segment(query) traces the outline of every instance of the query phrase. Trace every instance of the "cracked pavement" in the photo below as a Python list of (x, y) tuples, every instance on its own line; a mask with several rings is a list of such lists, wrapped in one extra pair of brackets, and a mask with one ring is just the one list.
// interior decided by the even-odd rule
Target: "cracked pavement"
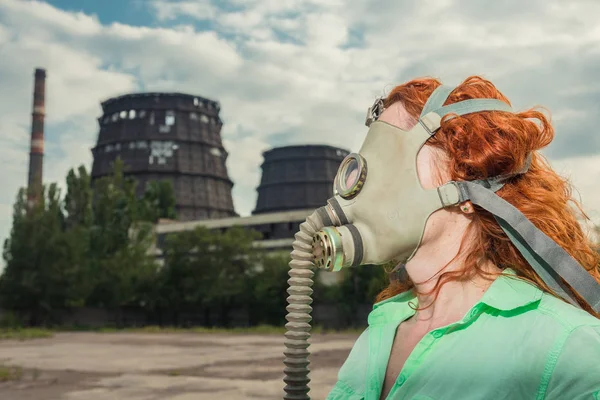
[[(58, 333), (53, 338), (24, 341), (0, 341), (0, 365), (21, 367), (24, 371), (21, 379), (0, 383), (0, 399), (23, 400), (200, 400), (217, 398), (231, 400), (251, 399), (260, 400), (281, 399), (283, 394), (283, 335), (205, 334), (181, 333)], [(318, 334), (311, 337), (311, 398), (324, 399), (336, 380), (337, 373), (358, 336), (351, 334)]]

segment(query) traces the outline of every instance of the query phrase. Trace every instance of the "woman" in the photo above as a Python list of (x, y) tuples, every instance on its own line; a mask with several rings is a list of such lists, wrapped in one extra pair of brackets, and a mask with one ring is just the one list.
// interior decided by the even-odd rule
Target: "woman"
[[(521, 255), (489, 212), (467, 201), (458, 207), (439, 209), (428, 218), (419, 248), (404, 266), (406, 277), (400, 281), (396, 279), (380, 294), (369, 318), (369, 327), (359, 338), (339, 373), (338, 381), (327, 399), (433, 399), (600, 399), (600, 317), (577, 295), (581, 310), (556, 296)], [(481, 112), (443, 120), (439, 130), (417, 154), (417, 169), (420, 182), (425, 189), (438, 187), (449, 180), (468, 181), (500, 175), (520, 169), (523, 161), (531, 154), (531, 164), (527, 172), (511, 179), (496, 193), (520, 210), (529, 220), (576, 259), (599, 282), (600, 256), (584, 234), (576, 218), (576, 210), (582, 212), (571, 196), (569, 184), (554, 172), (538, 152), (552, 141), (554, 132), (547, 117), (539, 111), (530, 110), (521, 113)], [(377, 119), (407, 131), (416, 123), (429, 97), (441, 83), (434, 79), (417, 79), (395, 88), (384, 101), (385, 110)], [(450, 93), (445, 105), (467, 100), (489, 98), (509, 102), (490, 82), (479, 77), (470, 77)]]

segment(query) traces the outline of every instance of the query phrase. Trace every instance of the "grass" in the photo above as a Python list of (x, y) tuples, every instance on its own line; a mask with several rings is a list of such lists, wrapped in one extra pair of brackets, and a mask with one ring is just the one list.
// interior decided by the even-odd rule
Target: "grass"
[(2, 365), (0, 363), (0, 382), (3, 382), (19, 380), (23, 377), (23, 372), (22, 368)]
[[(57, 332), (68, 332), (77, 331), (107, 333), (121, 333), (125, 332), (130, 333), (164, 334), (175, 333), (212, 334), (263, 334), (282, 335), (286, 332), (286, 328), (282, 326), (260, 325), (252, 327), (222, 328), (196, 327), (189, 328), (150, 326), (135, 328), (116, 328), (112, 327), (96, 328), (89, 328), (77, 327), (72, 328), (66, 327), (54, 329), (36, 328), (0, 328), (0, 340), (28, 340), (52, 337)], [(365, 328), (352, 328), (340, 330), (326, 329), (320, 326), (314, 326), (311, 330), (311, 334), (347, 333), (358, 334), (362, 332)]]
[[(223, 328), (196, 327), (188, 328), (171, 327), (149, 326), (137, 328), (126, 328), (122, 329), (108, 328), (103, 328), (97, 331), (106, 333), (117, 332), (148, 333), (196, 333), (201, 334), (205, 333), (214, 334), (275, 334), (282, 335), (287, 331), (285, 327), (281, 326), (261, 325), (251, 327)], [(316, 334), (339, 333), (361, 333), (365, 328), (355, 328), (345, 329), (337, 331), (332, 329), (326, 329), (320, 326), (316, 326), (311, 329), (311, 333)]]
[(28, 340), (35, 339), (52, 337), (54, 332), (48, 329), (34, 328), (0, 328), (0, 340)]

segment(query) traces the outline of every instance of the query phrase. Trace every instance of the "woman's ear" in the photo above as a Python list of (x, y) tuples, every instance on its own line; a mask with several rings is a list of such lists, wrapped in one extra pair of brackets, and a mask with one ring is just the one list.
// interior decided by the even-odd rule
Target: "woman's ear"
[(474, 211), (474, 207), (471, 201), (466, 201), (462, 203), (459, 205), (461, 212), (463, 212), (465, 214), (472, 214)]

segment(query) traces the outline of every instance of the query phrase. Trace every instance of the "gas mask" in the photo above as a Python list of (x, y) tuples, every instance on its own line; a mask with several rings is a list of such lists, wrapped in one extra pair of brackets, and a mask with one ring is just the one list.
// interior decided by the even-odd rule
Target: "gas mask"
[[(363, 264), (382, 264), (392, 260), (401, 263), (410, 260), (418, 248), (429, 216), (439, 208), (457, 206), (459, 198), (455, 182), (451, 182), (434, 189), (424, 189), (420, 183), (417, 171), (417, 153), (439, 128), (442, 112), (429, 112), (421, 116), (417, 124), (408, 131), (377, 120), (384, 108), (382, 99), (377, 99), (368, 112), (366, 123), (370, 128), (359, 152), (348, 155), (342, 162), (334, 181), (334, 197), (329, 200), (326, 209), (331, 216), (333, 226), (326, 226), (314, 236), (312, 245), (316, 265), (329, 271), (337, 271), (345, 267), (353, 267)], [(485, 100), (484, 103), (471, 103), (475, 106), (471, 112), (484, 106), (493, 110), (509, 111), (510, 107), (502, 102)], [(425, 113), (441, 93), (436, 90), (424, 110)]]
[(600, 286), (590, 274), (562, 248), (536, 227), (516, 208), (496, 194), (508, 178), (527, 172), (531, 159), (530, 154), (520, 171), (483, 180), (469, 181), (450, 181), (434, 189), (423, 189), (417, 174), (417, 154), (426, 142), (439, 130), (442, 119), (484, 111), (512, 112), (510, 105), (495, 99), (474, 99), (443, 106), (453, 88), (441, 86), (434, 91), (426, 103), (417, 123), (408, 131), (377, 120), (384, 110), (383, 100), (379, 99), (369, 108), (366, 121), (369, 130), (359, 152), (350, 154), (342, 161), (334, 181), (334, 195), (324, 206), (319, 208), (301, 224), (293, 245), (289, 284), (285, 363), (286, 399), (308, 399), (308, 339), (310, 335), (312, 280), (314, 266), (331, 271), (367, 264), (381, 264), (391, 261), (402, 263), (410, 260), (420, 245), (428, 217), (437, 210), (446, 207), (455, 207), (467, 200), (491, 213), (515, 246), (548, 287), (568, 302), (579, 307), (573, 292), (577, 292), (595, 311), (600, 312)]
[(410, 259), (420, 244), (426, 221), (433, 212), (441, 208), (456, 204), (451, 199), (457, 200), (455, 187), (445, 185), (429, 190), (422, 188), (417, 174), (416, 159), (419, 151), (432, 134), (424, 123), (418, 123), (408, 132), (384, 122), (376, 121), (371, 124), (364, 142), (359, 152), (348, 155), (342, 162), (334, 181), (334, 197), (328, 200), (328, 209), (334, 226), (325, 227), (316, 234), (313, 240), (313, 250), (316, 266), (337, 272), (342, 268), (368, 264), (381, 264), (394, 260), (403, 262)]
[(536, 227), (517, 209), (496, 194), (507, 179), (527, 172), (531, 161), (530, 153), (521, 170), (488, 179), (465, 182), (450, 181), (434, 189), (423, 189), (417, 174), (416, 160), (418, 152), (440, 127), (442, 117), (450, 118), (475, 112), (488, 111), (513, 112), (509, 104), (493, 99), (475, 99), (442, 106), (452, 89), (443, 85), (435, 90), (427, 102), (416, 125), (409, 132), (377, 120), (384, 109), (383, 99), (377, 99), (367, 114), (366, 125), (370, 127), (359, 153), (351, 153), (342, 161), (334, 182), (334, 197), (330, 199), (324, 209), (332, 223), (327, 224), (314, 235), (312, 244), (315, 266), (332, 271), (367, 264), (381, 264), (391, 261), (407, 263), (419, 247), (428, 217), (437, 210), (446, 207), (454, 207), (468, 200), (492, 213), (501, 227), (536, 272), (554, 292), (572, 304), (578, 306), (572, 291), (563, 283), (562, 278), (596, 310), (600, 310), (600, 285), (563, 249)]

